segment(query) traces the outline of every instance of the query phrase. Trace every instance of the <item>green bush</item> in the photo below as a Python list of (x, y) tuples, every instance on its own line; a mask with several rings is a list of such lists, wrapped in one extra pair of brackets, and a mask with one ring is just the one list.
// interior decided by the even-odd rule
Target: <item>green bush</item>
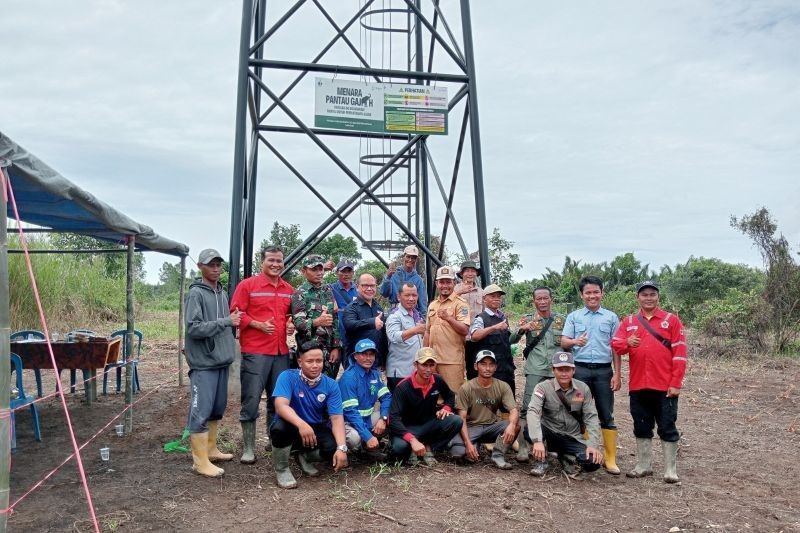
[[(76, 255), (60, 254), (31, 254), (31, 261), (45, 315), (51, 328), (56, 331), (83, 327), (100, 322), (125, 319), (125, 278), (108, 277), (103, 261), (89, 261)], [(42, 329), (24, 256), (20, 254), (9, 254), (9, 281), (11, 324), (12, 330), (25, 329)], [(29, 239), (30, 249), (39, 249), (47, 247), (46, 239)], [(13, 237), (9, 243), (11, 248), (20, 248)]]
[(720, 337), (730, 339), (742, 339), (753, 344), (756, 349), (764, 348), (767, 340), (764, 333), (768, 331), (768, 316), (766, 312), (766, 305), (759, 291), (755, 289), (746, 292), (738, 289), (728, 289), (724, 297), (711, 299), (697, 306), (693, 325), (705, 334), (714, 337)]

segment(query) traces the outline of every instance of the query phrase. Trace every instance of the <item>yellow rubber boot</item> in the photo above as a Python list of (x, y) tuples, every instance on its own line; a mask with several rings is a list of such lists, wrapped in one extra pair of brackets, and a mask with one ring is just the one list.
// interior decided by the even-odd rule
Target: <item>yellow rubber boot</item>
[(217, 438), (219, 426), (219, 421), (208, 421), (208, 460), (213, 462), (216, 461), (227, 461), (232, 460), (233, 456), (232, 454), (227, 454), (220, 451), (217, 446)]
[(617, 439), (618, 433), (616, 429), (601, 429), (604, 443), (604, 467), (608, 473), (615, 475), (619, 475), (620, 471), (616, 463), (616, 459)]
[(205, 477), (216, 478), (224, 475), (224, 470), (213, 465), (208, 458), (208, 432), (194, 433), (190, 435), (190, 441), (192, 450), (193, 464), (192, 470), (197, 473)]

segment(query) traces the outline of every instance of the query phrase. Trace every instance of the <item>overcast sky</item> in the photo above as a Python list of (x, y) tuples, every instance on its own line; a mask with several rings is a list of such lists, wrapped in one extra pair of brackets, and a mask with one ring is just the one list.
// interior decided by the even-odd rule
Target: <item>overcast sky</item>
[[(767, 206), (796, 250), (800, 240), (800, 4), (794, 0), (539, 2), (539, 1), (472, 2), (488, 224), (514, 243), (524, 266), (517, 279), (536, 277), (547, 267), (560, 269), (565, 255), (594, 263), (629, 251), (654, 268), (685, 261), (693, 254), (760, 266), (760, 258), (747, 240), (729, 227), (729, 218)], [(238, 46), (242, 3), (228, 0), (165, 1), (80, 1), (4, 0), (0, 25), (0, 130), (80, 186), (165, 236), (189, 244), (193, 255), (206, 246), (228, 251)], [(258, 240), (266, 236), (273, 219), (312, 231), (328, 213), (272, 159), (264, 157), (259, 189)], [(333, 34), (310, 2), (297, 13), (308, 17), (276, 34), (278, 58), (309, 61)], [(356, 188), (301, 138), (284, 136), (275, 144), (319, 183), (332, 200), (348, 197)], [(459, 187), (456, 212), (469, 248), (476, 247), (470, 183)], [(312, 76), (300, 84), (293, 103), (307, 122), (313, 122)], [(328, 2), (341, 24), (359, 4), (358, 0)], [(154, 280), (166, 256), (148, 255), (148, 279)], [(457, 14), (458, 2), (443, 0), (444, 11)], [(350, 62), (339, 47), (328, 61)], [(378, 64), (381, 49), (372, 44), (372, 61)], [(366, 40), (356, 31), (351, 36), (358, 47)], [(276, 90), (284, 88), (284, 78), (274, 76)]]

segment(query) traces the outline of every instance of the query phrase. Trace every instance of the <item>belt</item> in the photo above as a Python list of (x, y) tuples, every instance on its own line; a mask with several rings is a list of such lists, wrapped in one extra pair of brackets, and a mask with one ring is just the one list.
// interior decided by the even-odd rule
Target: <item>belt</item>
[(581, 367), (591, 369), (607, 368), (611, 367), (611, 363), (588, 363), (575, 361), (575, 365)]

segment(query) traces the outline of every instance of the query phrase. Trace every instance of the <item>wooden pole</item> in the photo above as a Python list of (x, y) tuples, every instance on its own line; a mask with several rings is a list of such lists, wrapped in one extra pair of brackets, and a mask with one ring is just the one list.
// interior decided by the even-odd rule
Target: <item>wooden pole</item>
[[(7, 221), (6, 181), (8, 177), (5, 170), (6, 160), (0, 158), (0, 181), (2, 181), (0, 195), (0, 237), (0, 509), (7, 509), (9, 502), (9, 485), (11, 442), (10, 381), (10, 324), (9, 295)], [(6, 533), (8, 513), (4, 512), (0, 514), (0, 533)]]
[(181, 278), (179, 293), (179, 304), (178, 327), (178, 352), (179, 384), (180, 388), (184, 385), (183, 372), (183, 356), (184, 334), (185, 327), (184, 324), (184, 301), (185, 287), (186, 265), (186, 256), (181, 256), (180, 280)]
[(132, 235), (128, 237), (127, 248), (126, 310), (127, 326), (127, 334), (125, 338), (126, 345), (125, 354), (125, 403), (128, 408), (125, 414), (125, 433), (129, 435), (132, 431), (133, 382), (132, 377), (133, 371), (131, 360), (133, 358), (134, 336), (134, 267), (135, 237)]

